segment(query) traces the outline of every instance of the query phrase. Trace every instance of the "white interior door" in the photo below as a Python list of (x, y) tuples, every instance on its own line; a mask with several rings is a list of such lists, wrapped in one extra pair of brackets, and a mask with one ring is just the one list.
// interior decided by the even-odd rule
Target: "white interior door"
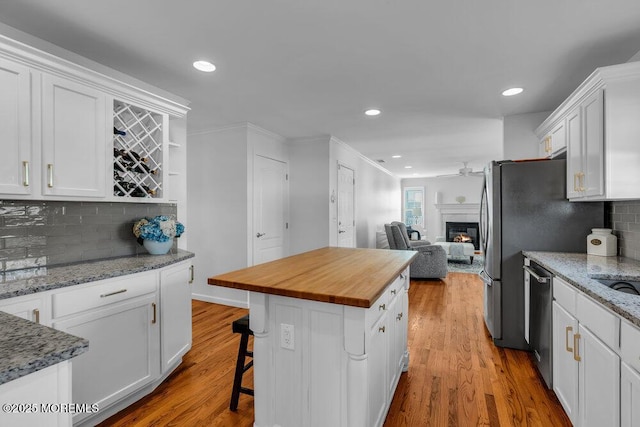
[(254, 162), (253, 187), (254, 191), (253, 216), (253, 261), (254, 265), (282, 258), (286, 253), (286, 236), (288, 212), (288, 202), (287, 167), (286, 163), (261, 156), (255, 155)]
[(354, 170), (340, 164), (338, 166), (338, 177), (337, 181), (338, 203), (337, 207), (338, 211), (338, 228), (337, 247), (355, 247), (355, 238), (354, 193), (355, 181)]

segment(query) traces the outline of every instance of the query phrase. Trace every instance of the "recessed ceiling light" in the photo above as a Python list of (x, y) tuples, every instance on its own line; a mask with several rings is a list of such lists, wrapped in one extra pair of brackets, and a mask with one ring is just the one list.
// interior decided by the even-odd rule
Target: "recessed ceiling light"
[(193, 65), (197, 70), (205, 72), (212, 72), (216, 70), (216, 69), (215, 65), (207, 61), (201, 60), (193, 62)]
[(502, 94), (504, 96), (511, 96), (519, 94), (523, 92), (523, 88), (516, 87), (514, 88), (510, 88), (503, 91)]
[(381, 110), (377, 109), (369, 109), (365, 111), (365, 115), (370, 116), (376, 116), (381, 114)]
[(413, 167), (411, 166), (406, 166), (403, 168), (407, 169), (411, 169)]
[(392, 155), (392, 158), (397, 159), (403, 157), (400, 155)]

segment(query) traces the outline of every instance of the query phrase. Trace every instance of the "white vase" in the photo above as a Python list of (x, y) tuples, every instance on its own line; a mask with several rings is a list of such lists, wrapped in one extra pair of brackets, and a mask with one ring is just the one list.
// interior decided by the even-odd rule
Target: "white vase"
[(163, 242), (159, 242), (145, 239), (143, 242), (143, 245), (148, 252), (153, 255), (163, 255), (168, 253), (171, 248), (173, 244), (173, 239)]

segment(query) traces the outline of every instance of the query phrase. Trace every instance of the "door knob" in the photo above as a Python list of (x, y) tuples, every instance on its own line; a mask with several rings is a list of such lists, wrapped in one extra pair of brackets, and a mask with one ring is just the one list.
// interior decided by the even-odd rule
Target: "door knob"
[(259, 238), (265, 235), (267, 233), (259, 233), (259, 231), (256, 235), (257, 238)]

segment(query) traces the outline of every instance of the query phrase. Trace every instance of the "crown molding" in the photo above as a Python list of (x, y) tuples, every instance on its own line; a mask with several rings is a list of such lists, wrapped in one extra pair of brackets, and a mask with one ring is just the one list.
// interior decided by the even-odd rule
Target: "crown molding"
[(543, 138), (549, 131), (565, 118), (566, 115), (575, 108), (586, 98), (590, 96), (595, 92), (605, 87), (607, 83), (640, 78), (640, 62), (630, 62), (621, 64), (597, 68), (560, 104), (542, 124), (536, 128), (535, 133), (539, 138)]
[[(166, 92), (160, 89), (154, 88), (147, 89), (140, 87), (148, 85), (124, 74), (85, 58), (59, 48), (60, 52), (69, 53), (68, 57), (78, 58), (77, 62), (55, 55), (44, 50), (0, 34), (0, 57), (19, 63), (28, 67), (33, 71), (42, 72), (64, 78), (89, 87), (96, 89), (125, 102), (131, 103), (150, 110), (168, 114), (174, 117), (185, 117), (189, 110), (188, 101)], [(131, 83), (107, 74), (107, 72), (131, 80)], [(97, 67), (102, 71), (96, 71)]]

